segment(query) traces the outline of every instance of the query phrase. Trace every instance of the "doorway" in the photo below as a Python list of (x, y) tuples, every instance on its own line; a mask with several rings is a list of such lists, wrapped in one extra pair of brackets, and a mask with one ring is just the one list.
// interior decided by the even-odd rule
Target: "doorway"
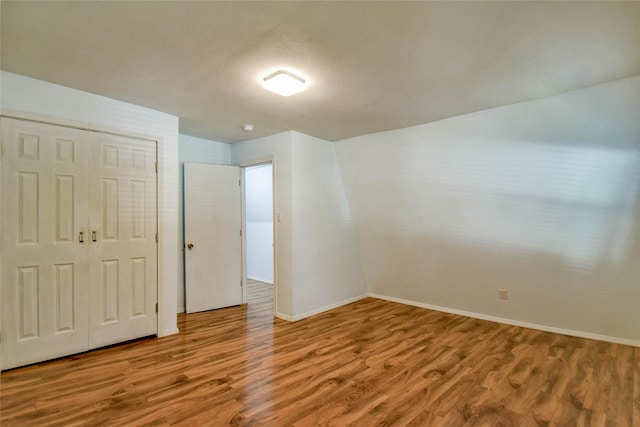
[(265, 303), (265, 296), (272, 298), (275, 312), (275, 289), (276, 285), (275, 262), (276, 255), (274, 217), (274, 178), (273, 163), (270, 161), (257, 164), (246, 165), (242, 167), (243, 185), (243, 258), (244, 302), (250, 304), (257, 302)]

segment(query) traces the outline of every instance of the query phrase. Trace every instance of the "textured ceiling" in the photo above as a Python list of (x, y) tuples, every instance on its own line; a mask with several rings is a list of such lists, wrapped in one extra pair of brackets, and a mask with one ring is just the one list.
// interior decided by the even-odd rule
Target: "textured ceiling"
[[(249, 139), (291, 129), (331, 141), (434, 121), (452, 116), (544, 97), (640, 73), (640, 2), (176, 2), (15, 2), (1, 1), (1, 65), (4, 70), (137, 104), (179, 116), (181, 133), (227, 142)], [(257, 80), (260, 74), (279, 65), (299, 69), (312, 79), (309, 90), (285, 99), (263, 89)], [(256, 125), (250, 135), (241, 130), (243, 122)]]

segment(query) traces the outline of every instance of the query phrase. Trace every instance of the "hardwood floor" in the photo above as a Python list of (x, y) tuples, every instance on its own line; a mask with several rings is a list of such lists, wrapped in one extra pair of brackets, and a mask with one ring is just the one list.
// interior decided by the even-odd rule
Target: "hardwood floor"
[(194, 426), (217, 425), (276, 426), (355, 425), (480, 426), (640, 426), (640, 349), (636, 348), (520, 328), (412, 307), (370, 298), (294, 323), (274, 320), (270, 284), (251, 283), (250, 305), (178, 317), (181, 334), (160, 339), (148, 339), (1, 373), (0, 423), (3, 427), (69, 425), (104, 426)]

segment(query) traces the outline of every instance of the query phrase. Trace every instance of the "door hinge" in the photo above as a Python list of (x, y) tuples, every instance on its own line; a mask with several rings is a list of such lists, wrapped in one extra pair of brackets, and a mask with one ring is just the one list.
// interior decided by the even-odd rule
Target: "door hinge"
[(155, 312), (158, 313), (158, 303), (156, 303), (155, 306)]
[(158, 243), (158, 233), (155, 233), (155, 242)]
[(240, 187), (241, 185), (241, 180), (238, 181), (239, 185)]
[(240, 287), (242, 287), (243, 286), (242, 279), (240, 281)]
[(158, 170), (158, 162), (156, 162), (155, 165), (155, 171), (157, 174)]
[(240, 230), (239, 233), (242, 238), (242, 230)]

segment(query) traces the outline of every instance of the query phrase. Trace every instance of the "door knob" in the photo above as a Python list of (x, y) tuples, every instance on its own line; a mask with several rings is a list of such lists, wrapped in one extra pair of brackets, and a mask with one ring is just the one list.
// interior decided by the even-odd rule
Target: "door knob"
[(188, 243), (187, 246), (188, 250), (194, 249), (192, 248), (194, 247), (193, 243)]

